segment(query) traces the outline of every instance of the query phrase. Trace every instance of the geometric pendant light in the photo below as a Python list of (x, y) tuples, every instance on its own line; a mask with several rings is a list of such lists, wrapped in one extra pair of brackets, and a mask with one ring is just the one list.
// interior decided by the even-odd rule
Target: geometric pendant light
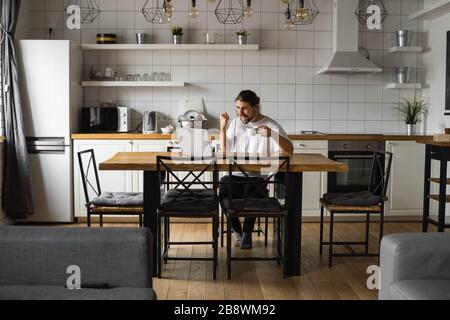
[(142, 12), (146, 20), (147, 21), (153, 23), (168, 23), (171, 21), (171, 17), (173, 12), (173, 6), (171, 0), (146, 0), (142, 9)]
[(66, 11), (65, 11), (67, 14), (67, 8), (70, 6), (74, 5), (79, 7), (81, 15), (80, 19), (81, 23), (85, 24), (92, 23), (94, 22), (101, 12), (99, 5), (97, 0), (70, 0), (67, 6), (66, 7)]
[(381, 23), (382, 22), (388, 17), (388, 12), (382, 0), (360, 0), (359, 5), (355, 12), (356, 16), (357, 16), (360, 24), (365, 25), (367, 24), (368, 20), (373, 14), (374, 13), (367, 9), (374, 5), (377, 6), (380, 10)]
[(319, 10), (314, 1), (315, 0), (291, 0), (289, 4), (288, 10), (291, 22), (295, 25), (307, 25), (312, 24), (319, 13)]
[(244, 16), (244, 12), (245, 8), (242, 6), (242, 2), (238, 0), (220, 0), (215, 10), (215, 14), (219, 23), (226, 24), (237, 24), (242, 22)]

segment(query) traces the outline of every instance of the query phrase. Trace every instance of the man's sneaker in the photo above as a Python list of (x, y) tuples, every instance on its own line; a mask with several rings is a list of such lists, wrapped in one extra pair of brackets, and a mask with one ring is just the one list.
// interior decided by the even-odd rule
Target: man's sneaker
[(244, 233), (242, 239), (241, 245), (241, 249), (251, 249), (252, 247), (252, 234), (250, 233)]
[(235, 245), (235, 247), (241, 247), (242, 238), (243, 238), (242, 234), (239, 233), (235, 231), (234, 230), (233, 234)]

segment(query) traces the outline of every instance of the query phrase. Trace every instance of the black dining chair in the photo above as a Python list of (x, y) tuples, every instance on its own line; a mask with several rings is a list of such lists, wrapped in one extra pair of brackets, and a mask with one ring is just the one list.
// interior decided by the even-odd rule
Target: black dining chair
[[(368, 191), (349, 193), (330, 193), (324, 194), (320, 201), (321, 206), (320, 219), (320, 255), (322, 255), (324, 245), (328, 245), (329, 249), (328, 263), (331, 268), (333, 257), (356, 257), (379, 256), (379, 252), (375, 253), (369, 253), (369, 237), (370, 215), (379, 215), (379, 241), (380, 243), (383, 235), (384, 215), (384, 204), (388, 199), (386, 195), (389, 179), (393, 154), (389, 152), (374, 152), (372, 169), (369, 181)], [(341, 214), (366, 214), (365, 237), (365, 241), (355, 241), (351, 242), (347, 241), (334, 241), (334, 222), (335, 216)], [(329, 230), (329, 242), (323, 241), (324, 209), (330, 213)], [(333, 246), (341, 245), (350, 250), (350, 253), (333, 253)], [(356, 253), (350, 245), (364, 245), (364, 253)]]
[[(95, 157), (94, 150), (92, 149), (77, 152), (80, 171), (82, 178), (82, 182), (85, 198), (85, 204), (87, 211), (87, 226), (91, 227), (91, 215), (99, 215), (99, 222), (100, 226), (103, 226), (103, 217), (109, 215), (118, 216), (116, 215), (124, 216), (122, 215), (139, 216), (139, 226), (143, 226), (143, 215), (144, 211), (143, 206), (143, 193), (121, 192), (102, 192)], [(93, 197), (88, 196), (91, 192), (95, 193)]]
[[(248, 179), (244, 180), (227, 179), (219, 182), (227, 187), (226, 197), (221, 197), (220, 205), (227, 219), (227, 242), (226, 246), (227, 252), (227, 275), (229, 280), (231, 277), (231, 261), (243, 260), (246, 261), (277, 261), (278, 264), (282, 264), (283, 277), (286, 277), (286, 268), (284, 263), (284, 259), (286, 255), (286, 246), (284, 233), (286, 229), (285, 223), (288, 212), (286, 205), (287, 186), (285, 177), (289, 174), (289, 169), (290, 157), (234, 157), (229, 159), (228, 170), (228, 174), (231, 178), (233, 172), (237, 172)], [(273, 244), (275, 256), (270, 257), (264, 256), (237, 257), (232, 255), (231, 235), (232, 231), (232, 227), (230, 221), (233, 217), (269, 218), (273, 219), (274, 225), (274, 240)], [(266, 163), (270, 170), (260, 176), (266, 183), (256, 183), (248, 173), (243, 169), (243, 163), (250, 163), (255, 161)], [(254, 191), (250, 194), (241, 198), (233, 197), (233, 189), (244, 183), (253, 185)], [(257, 194), (263, 194), (267, 192), (267, 186), (273, 185), (273, 194), (263, 198), (254, 196)]]
[[(218, 262), (218, 240), (219, 218), (218, 181), (217, 164), (215, 159), (211, 157), (200, 158), (188, 157), (179, 157), (157, 156), (157, 170), (160, 181), (159, 197), (158, 195), (157, 218), (158, 222), (157, 231), (157, 261), (158, 269), (157, 274), (160, 279), (161, 275), (161, 262), (171, 260), (182, 260), (213, 261), (213, 278), (216, 279), (216, 273)], [(209, 218), (212, 222), (212, 241), (190, 241), (176, 242), (170, 240), (170, 218), (178, 218), (201, 219)], [(169, 255), (169, 249), (171, 245), (212, 245), (213, 249), (213, 257), (177, 257)], [(183, 170), (188, 173), (184, 178), (180, 178), (173, 169), (177, 166), (181, 166), (186, 165), (186, 168), (192, 167), (196, 163), (196, 170)]]

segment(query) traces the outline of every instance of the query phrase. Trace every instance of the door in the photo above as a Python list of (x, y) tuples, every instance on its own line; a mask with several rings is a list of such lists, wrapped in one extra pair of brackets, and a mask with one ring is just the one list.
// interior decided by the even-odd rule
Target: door
[(21, 74), (21, 94), (23, 107), (25, 135), (28, 137), (64, 137), (66, 146), (70, 144), (70, 41), (64, 40), (19, 40), (17, 44), (18, 57)]
[[(74, 197), (75, 195), (74, 204), (75, 208), (74, 209), (75, 217), (86, 217), (85, 199), (79, 166), (78, 157), (77, 152), (93, 148), (98, 169), (98, 165), (102, 162), (110, 158), (118, 152), (132, 152), (132, 145), (130, 140), (75, 140), (74, 145)], [(132, 192), (132, 171), (98, 171), (101, 188), (102, 192), (108, 191), (115, 192)], [(94, 196), (92, 190), (90, 193), (90, 197)]]
[(391, 171), (391, 175), (388, 187), (388, 201), (386, 205), (386, 214), (393, 216), (422, 216), (423, 198), (425, 145), (417, 143), (413, 141), (389, 141), (386, 145), (387, 150), (393, 153), (393, 157)]
[(48, 152), (42, 151), (33, 153), (29, 153), (29, 160), (31, 176), (34, 213), (27, 218), (27, 222), (35, 222), (68, 223), (73, 222), (72, 181), (71, 148), (67, 146), (62, 146), (62, 152)]
[[(327, 179), (326, 173), (314, 172), (305, 172), (303, 175), (303, 184), (302, 215), (305, 217), (316, 217), (320, 216), (320, 205), (319, 200), (326, 191)], [(327, 143), (326, 141), (293, 141), (295, 153), (321, 154), (326, 157), (328, 156)]]

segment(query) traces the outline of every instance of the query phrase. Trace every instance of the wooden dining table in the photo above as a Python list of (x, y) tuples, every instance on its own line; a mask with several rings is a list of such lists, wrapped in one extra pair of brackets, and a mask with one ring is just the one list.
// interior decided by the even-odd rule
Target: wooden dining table
[[(302, 188), (304, 172), (344, 172), (348, 170), (347, 165), (331, 160), (320, 154), (300, 154), (290, 155), (289, 170), (286, 176), (287, 191), (286, 198), (286, 203), (288, 210), (286, 235), (284, 239), (287, 247), (287, 252), (284, 263), (287, 276), (299, 276), (301, 271), (301, 243), (302, 209)], [(160, 182), (157, 170), (157, 156), (173, 156), (178, 157), (179, 153), (159, 152), (119, 152), (109, 159), (99, 164), (99, 170), (108, 170), (143, 171), (144, 177), (143, 181), (144, 203), (144, 226), (150, 228), (153, 235), (157, 235), (157, 208)], [(244, 170), (250, 172), (262, 171), (270, 165), (265, 161), (246, 161), (239, 166)], [(229, 155), (216, 154), (217, 166), (218, 171), (227, 172), (229, 165)], [(196, 170), (196, 163), (175, 166), (170, 170), (177, 171), (183, 171)], [(156, 276), (157, 266), (157, 242), (153, 240), (153, 275)], [(205, 165), (197, 165), (203, 168)]]

